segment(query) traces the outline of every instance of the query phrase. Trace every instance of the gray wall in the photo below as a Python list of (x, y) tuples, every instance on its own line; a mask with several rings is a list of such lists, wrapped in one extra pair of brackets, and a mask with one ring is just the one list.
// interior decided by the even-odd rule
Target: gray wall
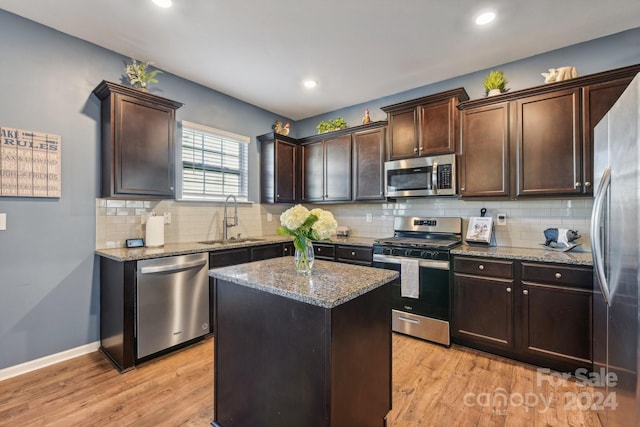
[[(0, 126), (52, 133), (62, 136), (62, 198), (56, 199), (0, 198), (0, 212), (7, 213), (7, 231), (0, 231), (0, 369), (96, 341), (99, 337), (99, 304), (98, 267), (95, 257), (95, 200), (99, 193), (99, 102), (90, 92), (103, 80), (120, 82), (128, 58), (0, 10)], [(268, 132), (278, 116), (164, 72), (152, 93), (185, 103), (176, 117), (253, 137), (250, 147), (250, 199), (259, 201), (259, 154), (255, 136)]]
[[(55, 199), (0, 198), (0, 212), (7, 212), (7, 231), (0, 231), (0, 369), (99, 340), (99, 300), (98, 271), (95, 255), (95, 202), (99, 188), (99, 103), (90, 93), (101, 80), (119, 81), (128, 58), (60, 33), (0, 10), (0, 125), (62, 135), (62, 198)], [(160, 82), (152, 93), (186, 103), (178, 112), (178, 121), (183, 119), (254, 137), (269, 131), (274, 120), (281, 117), (169, 74), (160, 74)], [(583, 74), (640, 62), (638, 47), (640, 29), (503, 66), (513, 89), (535, 85), (540, 82), (537, 73), (552, 66), (573, 65)], [(485, 73), (481, 72), (428, 86), (324, 115), (327, 119), (342, 114), (351, 125), (359, 124), (364, 108), (372, 109), (374, 120), (384, 119), (377, 107), (464, 85), (472, 97), (482, 96), (480, 86)], [(253, 142), (250, 147), (250, 199), (258, 200), (259, 146)], [(313, 135), (319, 117), (293, 124), (297, 136)]]
[[(543, 84), (544, 80), (540, 74), (551, 68), (566, 66), (575, 66), (580, 76), (640, 63), (640, 27), (610, 36), (552, 51), (507, 64), (497, 65), (491, 68), (504, 70), (505, 76), (510, 83), (506, 86), (512, 90), (523, 89)], [(346, 120), (349, 126), (360, 125), (365, 108), (369, 109), (373, 121), (386, 120), (386, 114), (379, 109), (381, 107), (464, 86), (471, 99), (484, 97), (483, 82), (490, 69), (487, 69), (385, 97), (373, 100), (336, 111), (330, 112), (296, 122), (292, 132), (298, 137), (313, 135), (317, 133), (316, 127), (319, 122), (341, 116)]]

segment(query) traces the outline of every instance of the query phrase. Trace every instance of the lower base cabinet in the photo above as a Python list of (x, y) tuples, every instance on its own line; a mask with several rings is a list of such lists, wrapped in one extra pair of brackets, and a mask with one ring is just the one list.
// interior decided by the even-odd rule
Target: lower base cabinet
[(592, 369), (592, 271), (590, 267), (465, 257), (456, 256), (454, 260), (453, 287), (453, 341), (466, 346), (565, 372), (574, 372), (579, 368)]

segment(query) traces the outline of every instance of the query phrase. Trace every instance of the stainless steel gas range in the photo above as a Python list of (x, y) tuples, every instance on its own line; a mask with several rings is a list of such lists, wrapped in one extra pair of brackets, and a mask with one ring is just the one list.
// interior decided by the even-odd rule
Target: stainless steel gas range
[(394, 237), (379, 239), (373, 245), (373, 266), (400, 271), (400, 277), (392, 283), (392, 327), (394, 331), (450, 346), (450, 286), (451, 282), (450, 265), (450, 249), (462, 243), (462, 218), (440, 217), (394, 217)]

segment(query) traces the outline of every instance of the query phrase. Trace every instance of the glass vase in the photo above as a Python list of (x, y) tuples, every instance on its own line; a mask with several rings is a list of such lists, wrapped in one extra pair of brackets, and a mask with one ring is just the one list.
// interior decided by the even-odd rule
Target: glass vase
[(315, 256), (314, 257), (314, 252), (312, 242), (308, 240), (305, 250), (301, 251), (296, 248), (294, 257), (297, 274), (302, 275), (311, 275), (313, 265)]

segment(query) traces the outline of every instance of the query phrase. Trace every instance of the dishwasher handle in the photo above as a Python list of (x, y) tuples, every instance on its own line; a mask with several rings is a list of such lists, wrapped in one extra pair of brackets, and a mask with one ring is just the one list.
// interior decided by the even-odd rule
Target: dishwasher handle
[(140, 274), (148, 274), (170, 272), (175, 272), (182, 271), (188, 269), (203, 266), (207, 264), (207, 260), (197, 260), (199, 261), (194, 261), (175, 264), (164, 265), (158, 266), (154, 266), (142, 267), (140, 270)]

